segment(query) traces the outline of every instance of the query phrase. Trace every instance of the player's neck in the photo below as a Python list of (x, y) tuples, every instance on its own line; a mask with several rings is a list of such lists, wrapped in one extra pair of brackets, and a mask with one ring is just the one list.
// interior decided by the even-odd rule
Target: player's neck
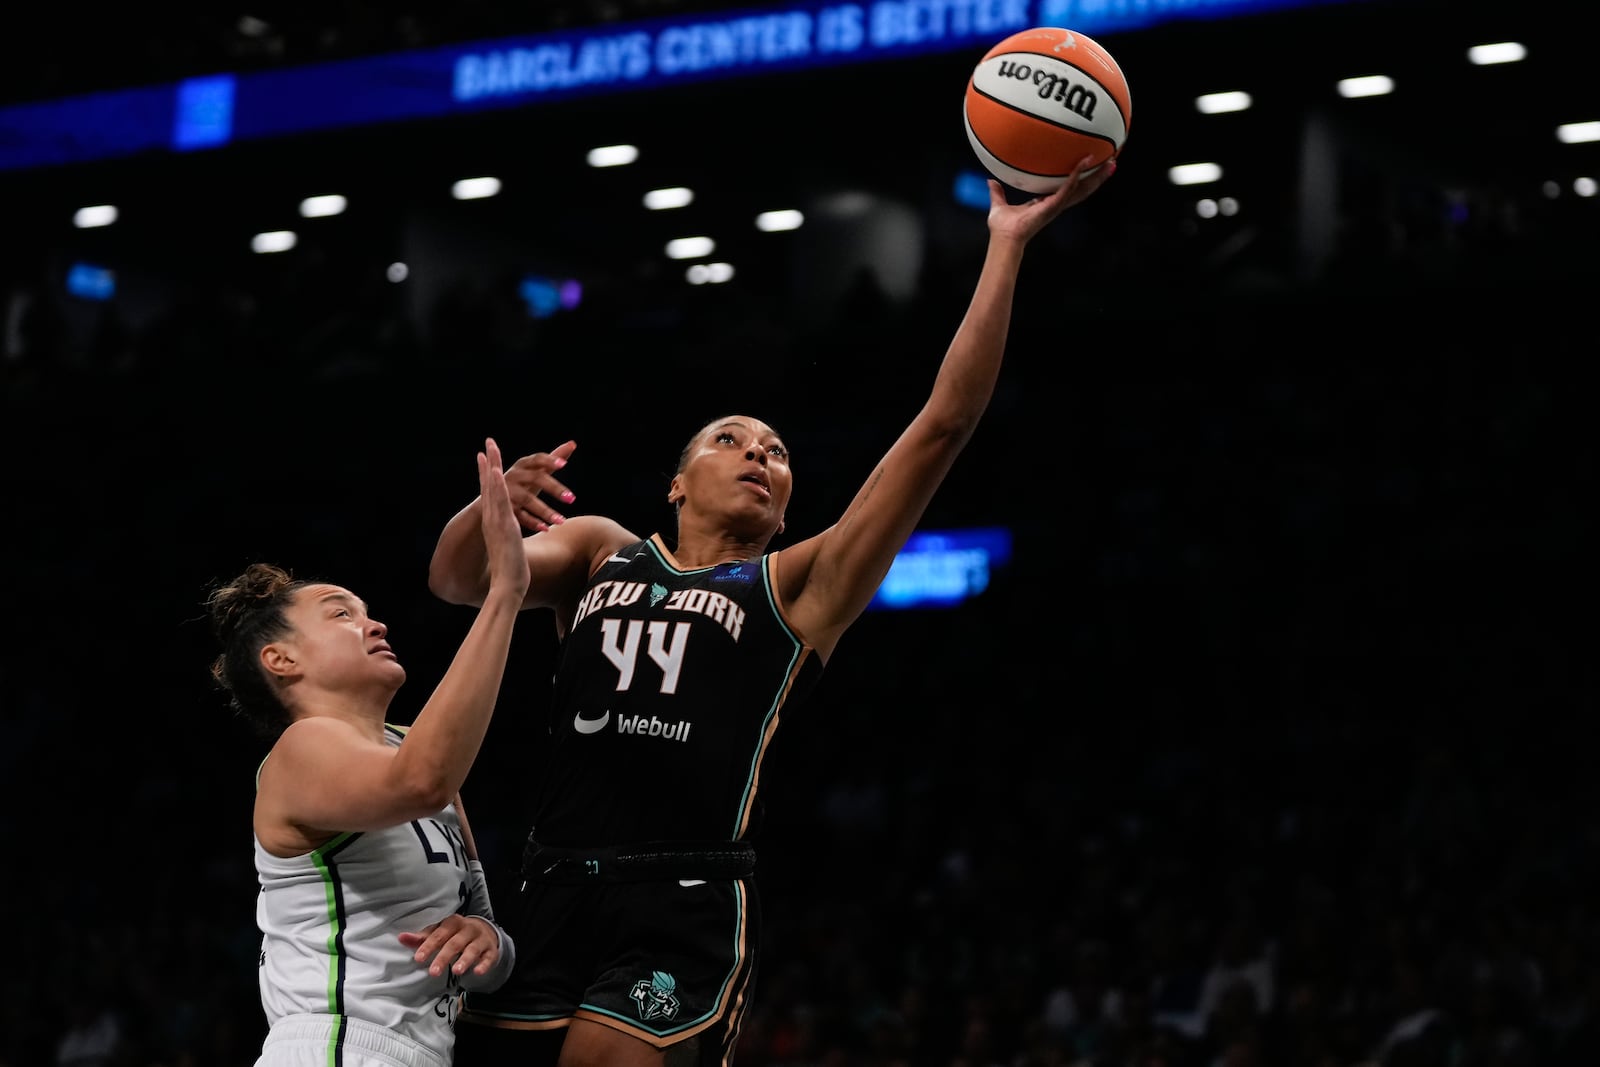
[(764, 547), (761, 543), (737, 538), (726, 533), (707, 535), (684, 529), (680, 526), (674, 554), (683, 569), (691, 570), (756, 559), (762, 554)]

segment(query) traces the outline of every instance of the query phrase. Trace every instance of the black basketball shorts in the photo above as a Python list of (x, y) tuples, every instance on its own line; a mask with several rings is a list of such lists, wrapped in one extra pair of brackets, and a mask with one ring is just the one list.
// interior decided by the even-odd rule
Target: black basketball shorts
[(523, 883), (512, 908), (504, 912), (516, 947), (516, 966), (504, 985), (492, 993), (470, 992), (463, 997), (461, 1023), (533, 1030), (563, 1028), (574, 1018), (598, 1022), (663, 1048), (698, 1036), (701, 1063), (722, 1063), (736, 1042), (752, 993), (760, 934), (759, 902), (753, 878), (711, 880), (677, 879), (559, 884), (531, 880)]

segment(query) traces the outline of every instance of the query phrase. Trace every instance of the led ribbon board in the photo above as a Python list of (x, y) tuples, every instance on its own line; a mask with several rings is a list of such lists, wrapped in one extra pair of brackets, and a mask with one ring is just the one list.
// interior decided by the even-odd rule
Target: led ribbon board
[(1090, 35), (1108, 35), (1179, 19), (1215, 19), (1354, 0), (874, 0), (865, 3), (801, 2), (492, 40), (244, 74), (219, 73), (162, 85), (103, 92), (0, 108), (0, 171), (53, 166), (152, 152), (185, 152), (221, 147), (232, 142), (529, 105), (597, 93), (620, 93), (700, 81), (847, 63), (875, 62), (956, 49), (979, 49), (1034, 24), (1068, 26)]
[(972, 528), (915, 532), (896, 556), (888, 573), (868, 606), (868, 610), (890, 610), (914, 608), (951, 607), (981, 594), (989, 585), (994, 571), (1008, 563), (1012, 553), (1011, 533), (1007, 528)]

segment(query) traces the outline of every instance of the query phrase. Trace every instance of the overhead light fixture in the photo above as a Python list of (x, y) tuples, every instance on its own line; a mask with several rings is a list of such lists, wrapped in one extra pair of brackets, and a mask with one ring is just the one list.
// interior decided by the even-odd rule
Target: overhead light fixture
[(651, 190), (644, 195), (643, 204), (648, 210), (663, 210), (679, 208), (690, 204), (694, 197), (693, 191), (685, 187), (671, 187)]
[(1222, 169), (1218, 164), (1209, 162), (1181, 164), (1170, 168), (1168, 172), (1169, 181), (1176, 185), (1186, 185), (1203, 184), (1218, 181), (1222, 176)]
[(332, 194), (309, 197), (302, 200), (299, 206), (299, 211), (302, 216), (308, 218), (333, 216), (341, 213), (346, 209), (347, 201), (343, 195)]
[(118, 217), (118, 209), (113, 205), (96, 205), (81, 208), (76, 211), (73, 219), (74, 225), (78, 228), (91, 228), (107, 226), (115, 222)]
[(452, 195), (457, 199), (463, 200), (485, 198), (497, 195), (501, 189), (501, 183), (498, 178), (486, 176), (459, 180), (452, 186)]
[(1573, 144), (1600, 141), (1600, 121), (1589, 121), (1584, 122), (1565, 124), (1557, 127), (1556, 136), (1562, 143)]
[(755, 224), (758, 229), (764, 232), (778, 232), (798, 229), (804, 223), (804, 216), (799, 210), (791, 209), (783, 209), (762, 212), (756, 216)]
[(631, 164), (637, 160), (639, 155), (638, 149), (634, 145), (621, 144), (594, 148), (587, 153), (587, 161), (590, 166), (599, 168)]
[(1489, 65), (1521, 61), (1526, 57), (1527, 51), (1523, 45), (1517, 42), (1499, 42), (1473, 46), (1468, 49), (1467, 55), (1470, 62), (1477, 65)]
[(1251, 107), (1253, 102), (1249, 93), (1241, 91), (1228, 91), (1207, 94), (1197, 97), (1195, 103), (1197, 110), (1203, 114), (1215, 114), (1242, 111)]
[(719, 284), (730, 281), (734, 274), (734, 269), (731, 264), (724, 262), (698, 263), (690, 266), (686, 272), (686, 278), (689, 283), (694, 285)]
[(665, 252), (668, 257), (674, 259), (694, 259), (709, 255), (715, 248), (715, 243), (708, 236), (695, 236), (670, 240), (665, 247)]
[(292, 231), (281, 230), (258, 233), (251, 240), (251, 250), (257, 253), (273, 253), (286, 251), (295, 247), (297, 243), (297, 235)]
[(1395, 82), (1386, 75), (1371, 75), (1343, 79), (1338, 82), (1337, 91), (1344, 98), (1356, 98), (1386, 95), (1394, 92)]

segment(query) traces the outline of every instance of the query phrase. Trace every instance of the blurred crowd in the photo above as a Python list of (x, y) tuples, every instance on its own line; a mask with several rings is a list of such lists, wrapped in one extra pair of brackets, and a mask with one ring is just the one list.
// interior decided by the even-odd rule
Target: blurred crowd
[[(1365, 718), (1356, 695), (1246, 720), (1204, 703), (1167, 720), (1058, 688), (1032, 691), (977, 670), (935, 671), (871, 685), (876, 664), (905, 652), (888, 619), (868, 635), (782, 758), (761, 863), (767, 915), (766, 960), (739, 1052), (744, 1067), (1448, 1067), (1575, 1067), (1600, 1062), (1600, 981), (1596, 980), (1595, 833), (1584, 758), (1518, 716)], [(250, 1064), (264, 1030), (254, 988), (253, 888), (243, 827), (214, 825), (185, 801), (177, 772), (128, 768), (110, 754), (80, 768), (121, 782), (114, 808), (79, 812), (38, 859), (14, 923), (0, 1060), (8, 1065), (167, 1067)], [(1009, 652), (925, 620), (911, 626), (934, 664)], [(519, 829), (478, 787), (475, 811), (502, 817), (487, 826), (492, 862), (509, 862)]]
[[(812, 704), (785, 726), (769, 768), (759, 873), (766, 901), (765, 958), (738, 1056), (739, 1067), (1568, 1067), (1600, 1063), (1595, 779), (1575, 724), (1593, 705), (1593, 671), (1579, 638), (1592, 529), (1582, 502), (1595, 470), (1586, 409), (1566, 374), (1592, 338), (1529, 331), (1531, 312), (1491, 306), (1480, 290), (1356, 287), (1257, 295), (1224, 315), (1206, 301), (1076, 288), (1078, 322), (1048, 295), (1074, 278), (1043, 255), (1022, 296), (1013, 359), (991, 414), (929, 514), (929, 525), (1009, 525), (1017, 548), (982, 596), (958, 608), (867, 615), (839, 649)], [(796, 443), (798, 528), (813, 529), (842, 504), (925, 389), (970, 275), (958, 262), (910, 308), (853, 292), (847, 314), (789, 343), (717, 303), (708, 310), (529, 322), (505, 295), (447, 304), (431, 341), (375, 297), (343, 307), (201, 300), (137, 331), (91, 333), (88, 347), (41, 347), (6, 368), (5, 489), (19, 546), (7, 570), (1, 769), (14, 827), (5, 887), (13, 963), (0, 981), (2, 1067), (245, 1067), (266, 1031), (256, 996), (248, 790), (259, 749), (206, 686), (199, 582), (260, 547), (328, 563), (386, 612), (421, 696), (464, 619), (425, 597), (424, 562), (439, 523), (472, 494), (470, 455), (487, 423), (511, 425), (526, 450), (573, 405), (606, 409), (573, 465), (593, 461), (579, 506), (652, 495), (686, 436), (741, 386)], [(546, 632), (531, 619), (492, 739), (465, 791), (500, 896), (520, 846), (525, 779), (536, 769)], [(595, 380), (647, 358), (688, 380), (648, 401)], [(666, 509), (623, 517), (642, 529), (668, 520)]]

